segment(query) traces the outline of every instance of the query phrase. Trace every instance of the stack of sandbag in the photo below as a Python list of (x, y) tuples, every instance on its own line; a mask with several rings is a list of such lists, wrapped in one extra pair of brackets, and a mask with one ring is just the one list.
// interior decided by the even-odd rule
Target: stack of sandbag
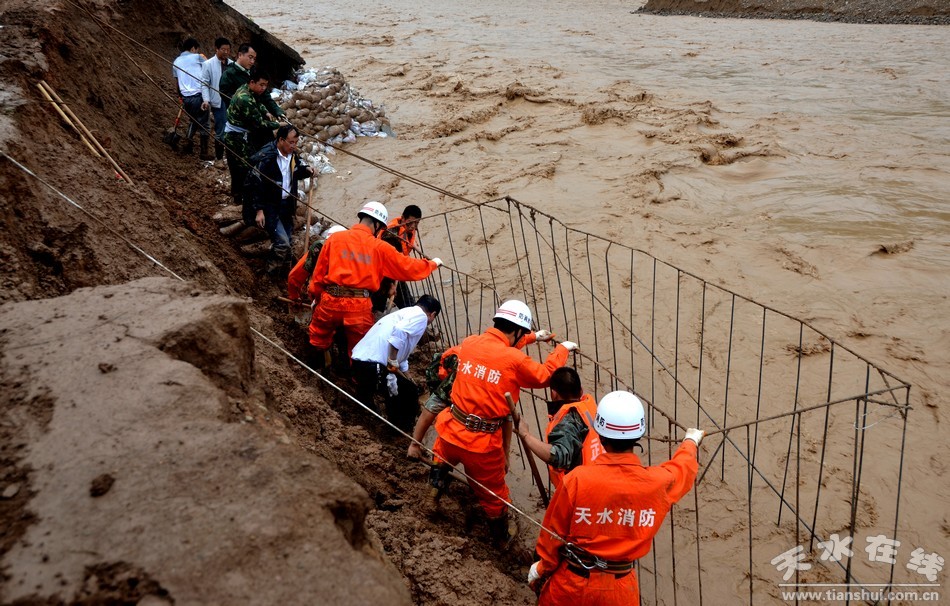
[(371, 100), (365, 99), (345, 81), (344, 76), (335, 68), (328, 67), (317, 70), (312, 69), (297, 73), (297, 83), (286, 83), (280, 94), (279, 101), (288, 118), (300, 131), (302, 136), (298, 148), (306, 161), (320, 174), (334, 172), (326, 156), (334, 151), (325, 144), (337, 145), (354, 142), (357, 136), (387, 137), (392, 134), (389, 121), (382, 106), (376, 107)]

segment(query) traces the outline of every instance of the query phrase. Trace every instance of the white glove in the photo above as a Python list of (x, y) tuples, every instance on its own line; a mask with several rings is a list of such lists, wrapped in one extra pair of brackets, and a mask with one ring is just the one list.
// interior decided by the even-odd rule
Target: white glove
[(398, 395), (398, 384), (397, 379), (395, 374), (388, 374), (386, 381), (388, 390), (390, 395), (394, 397)]
[(566, 348), (569, 353), (578, 349), (578, 345), (575, 343), (571, 341), (564, 341), (560, 344)]
[(442, 260), (441, 259), (436, 257), (431, 259), (437, 266), (438, 267), (442, 266), (443, 264)]
[(700, 444), (705, 434), (703, 430), (695, 428), (688, 428), (685, 434), (685, 439), (694, 441), (697, 446)]
[(399, 368), (399, 363), (397, 359), (388, 359), (387, 364), (388, 368), (396, 369)]
[(531, 566), (529, 570), (527, 580), (529, 585), (541, 579), (538, 569), (540, 562), (534, 562)]
[(553, 333), (547, 330), (542, 329), (536, 332), (535, 333), (536, 340), (539, 342), (543, 342), (548, 341), (553, 337)]

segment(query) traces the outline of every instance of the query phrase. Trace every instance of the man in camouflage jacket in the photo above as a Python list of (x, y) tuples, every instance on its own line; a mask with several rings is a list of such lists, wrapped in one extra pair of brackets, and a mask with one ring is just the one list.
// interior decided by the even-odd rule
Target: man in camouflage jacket
[[(243, 204), (244, 183), (250, 168), (250, 159), (255, 151), (251, 143), (252, 133), (265, 129), (272, 131), (279, 127), (278, 123), (268, 119), (266, 110), (257, 99), (256, 95), (265, 90), (269, 82), (268, 77), (252, 70), (251, 79), (249, 83), (238, 88), (232, 98), (228, 108), (224, 138), (231, 181), (231, 191), (235, 204)], [(248, 225), (253, 224), (253, 218), (243, 217)]]

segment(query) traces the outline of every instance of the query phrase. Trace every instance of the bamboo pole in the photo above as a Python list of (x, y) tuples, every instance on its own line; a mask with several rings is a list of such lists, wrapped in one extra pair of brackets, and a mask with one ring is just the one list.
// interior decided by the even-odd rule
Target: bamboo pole
[(43, 86), (39, 82), (36, 85), (40, 92), (50, 103), (61, 117), (79, 136), (82, 141), (96, 157), (102, 157), (101, 155), (85, 136), (83, 133), (64, 112), (62, 108), (57, 104)]
[(72, 110), (59, 96), (49, 84), (42, 80), (39, 83), (44, 86), (52, 97), (61, 105), (64, 110), (73, 120), (93, 143), (101, 154), (107, 158), (117, 173), (131, 185), (135, 184), (124, 171)]

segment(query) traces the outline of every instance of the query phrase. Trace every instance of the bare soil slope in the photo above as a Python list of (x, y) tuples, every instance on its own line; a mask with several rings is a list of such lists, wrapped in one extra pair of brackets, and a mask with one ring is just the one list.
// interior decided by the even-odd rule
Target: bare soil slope
[[(235, 298), (201, 294), (192, 286), (167, 278), (148, 278), (125, 285), (81, 289), (66, 297), (4, 305), (0, 311), (5, 356), (0, 371), (10, 401), (4, 415), (4, 435), (22, 447), (21, 469), (30, 470), (22, 489), (22, 501), (34, 519), (3, 559), (5, 582), (0, 597), (5, 602), (74, 600), (132, 604), (149, 595), (155, 603), (294, 603), (300, 595), (319, 596), (328, 603), (410, 603), (402, 578), (368, 540), (363, 521), (373, 501), (326, 459), (302, 452), (254, 429), (241, 410), (264, 400), (254, 380), (253, 345), (245, 303)], [(334, 575), (312, 573), (337, 567), (359, 571), (360, 582), (351, 584)]]

